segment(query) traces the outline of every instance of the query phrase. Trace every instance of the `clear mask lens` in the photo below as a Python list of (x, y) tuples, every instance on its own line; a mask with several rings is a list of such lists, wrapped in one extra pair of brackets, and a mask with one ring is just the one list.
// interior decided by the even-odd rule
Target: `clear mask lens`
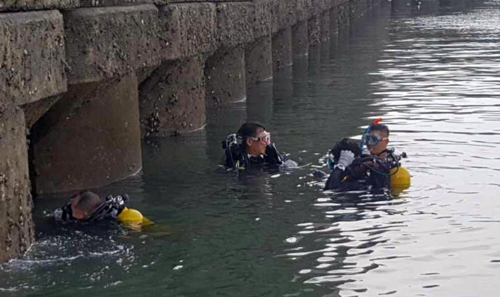
[(259, 141), (261, 141), (268, 145), (271, 144), (271, 134), (268, 132), (264, 132), (255, 138), (254, 140)]
[(366, 135), (363, 137), (366, 144), (366, 145), (370, 146), (374, 146), (378, 144), (382, 139), (378, 134), (369, 134), (371, 135)]

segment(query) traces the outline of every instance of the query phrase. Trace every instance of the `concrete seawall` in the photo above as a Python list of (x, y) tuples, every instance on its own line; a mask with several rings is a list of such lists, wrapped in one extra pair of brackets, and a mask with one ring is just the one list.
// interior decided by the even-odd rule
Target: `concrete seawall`
[(232, 102), (244, 100), (248, 90), (263, 80), (271, 79), (275, 73), (292, 64), (294, 55), (307, 55), (308, 46), (327, 40), (378, 4), (380, 0), (255, 0), (251, 1), (107, 0), (5, 0), (0, 3), (0, 153), (0, 263), (24, 252), (33, 240), (33, 225), (31, 217), (32, 194), (69, 192), (85, 188), (99, 187), (135, 174), (142, 169), (141, 138), (169, 136), (202, 129), (206, 123), (207, 111)]

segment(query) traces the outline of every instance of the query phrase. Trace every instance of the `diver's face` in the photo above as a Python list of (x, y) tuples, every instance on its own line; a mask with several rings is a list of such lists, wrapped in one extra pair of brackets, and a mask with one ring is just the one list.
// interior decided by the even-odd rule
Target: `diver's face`
[(253, 156), (261, 155), (265, 155), (267, 145), (271, 143), (270, 137), (270, 133), (261, 128), (258, 128), (255, 134), (257, 136), (247, 138), (248, 153)]
[(388, 146), (389, 141), (388, 137), (381, 131), (372, 131), (368, 136), (367, 147), (371, 154), (374, 155), (378, 155), (387, 149), (387, 144)]

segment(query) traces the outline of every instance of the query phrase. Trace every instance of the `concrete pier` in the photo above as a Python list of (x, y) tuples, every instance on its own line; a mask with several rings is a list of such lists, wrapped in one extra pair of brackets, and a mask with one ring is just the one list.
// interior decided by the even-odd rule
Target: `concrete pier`
[[(378, 5), (376, 0), (250, 0), (246, 1), (132, 0), (27, 0), (23, 1), (0, 1), (0, 147), (2, 154), (0, 168), (0, 262), (22, 254), (33, 241), (32, 194), (70, 192), (87, 188), (102, 186), (138, 173), (142, 169), (141, 138), (172, 136), (203, 129), (207, 122), (207, 115), (224, 116), (218, 109), (225, 105), (243, 101), (248, 97), (248, 118), (266, 120), (272, 113), (272, 103), (269, 98), (273, 92), (272, 80), (290, 72), (294, 57), (307, 55), (310, 46), (326, 40)], [(251, 88), (259, 83), (268, 84), (267, 93), (257, 94)]]

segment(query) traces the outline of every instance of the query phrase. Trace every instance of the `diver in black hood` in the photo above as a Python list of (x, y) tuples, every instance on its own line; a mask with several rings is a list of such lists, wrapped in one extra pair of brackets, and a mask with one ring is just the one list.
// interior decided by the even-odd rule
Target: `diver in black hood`
[[(361, 143), (351, 139), (344, 138), (334, 146), (330, 153), (333, 159), (331, 163), (333, 170), (325, 184), (325, 190), (360, 190), (368, 187), (373, 190), (390, 189), (391, 185), (391, 176), (398, 170), (401, 165), (399, 161), (407, 155), (404, 153), (400, 156), (395, 155), (393, 150), (387, 148), (389, 141), (389, 130), (386, 125), (375, 122), (365, 131)], [(391, 174), (393, 168), (397, 169)]]

